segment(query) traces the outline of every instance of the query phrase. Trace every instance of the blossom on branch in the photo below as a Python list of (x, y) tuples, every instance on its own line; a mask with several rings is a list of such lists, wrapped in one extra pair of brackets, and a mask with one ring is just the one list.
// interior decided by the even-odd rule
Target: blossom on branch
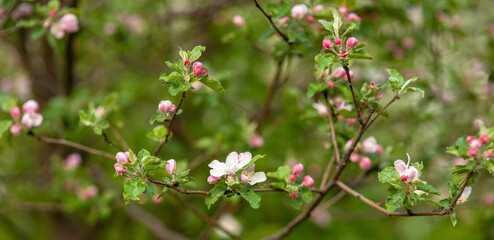
[(234, 174), (239, 170), (246, 166), (252, 159), (252, 156), (250, 152), (246, 152), (238, 154), (237, 152), (231, 152), (227, 157), (225, 163), (214, 160), (208, 165), (211, 168), (210, 173), (211, 176), (219, 178), (225, 175)]

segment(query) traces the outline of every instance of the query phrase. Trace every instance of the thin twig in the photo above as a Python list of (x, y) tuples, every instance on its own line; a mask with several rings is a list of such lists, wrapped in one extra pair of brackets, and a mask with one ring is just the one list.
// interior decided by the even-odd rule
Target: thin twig
[(292, 45), (293, 43), (294, 42), (290, 42), (288, 36), (281, 31), (272, 20), (272, 14), (270, 13), (268, 14), (262, 7), (258, 1), (259, 0), (253, 0), (256, 6), (263, 14), (266, 18), (267, 18), (271, 25), (283, 39), (288, 45)]
[(263, 104), (263, 106), (257, 122), (256, 132), (259, 132), (264, 122), (268, 116), (271, 110), (271, 107), (274, 96), (276, 92), (280, 86), (281, 74), (282, 70), (282, 66), (284, 62), (284, 58), (277, 62), (277, 67), (275, 75), (273, 81), (272, 81), (268, 91), (268, 94)]
[(110, 124), (109, 128), (112, 133), (114, 136), (119, 142), (125, 151), (128, 151), (129, 148), (128, 145), (125, 140), (115, 128), (111, 125)]
[(350, 89), (352, 96), (353, 101), (356, 109), (357, 117), (358, 120), (361, 126), (365, 124), (363, 120), (362, 119), (361, 113), (356, 97), (353, 87), (352, 80), (350, 76), (350, 71), (347, 64), (343, 64), (343, 67), (346, 73), (346, 74), (348, 81), (348, 85)]
[(167, 131), (166, 135), (164, 140), (160, 142), (160, 143), (157, 147), (153, 153), (154, 157), (155, 156), (159, 153), (161, 149), (169, 140), (169, 138), (171, 134), (171, 125), (176, 116), (179, 109), (185, 98), (186, 94), (186, 92), (182, 92), (182, 94), (178, 104), (171, 118), (168, 122), (166, 127)]
[(324, 188), (326, 184), (332, 168), (334, 164), (335, 158), (335, 154), (333, 154), (328, 164), (324, 173), (323, 178), (321, 182), (320, 189), (322, 189)]
[(326, 105), (327, 105), (329, 111), (328, 115), (328, 119), (331, 132), (331, 136), (333, 144), (334, 151), (336, 158), (337, 162), (340, 162), (340, 156), (338, 144), (336, 139), (336, 135), (335, 131), (333, 115), (333, 111), (328, 99), (327, 95), (325, 94), (324, 96)]
[(97, 155), (114, 160), (114, 156), (106, 152), (101, 151), (93, 148), (88, 147), (84, 145), (73, 142), (63, 139), (59, 139), (37, 135), (32, 131), (27, 134), (33, 137), (38, 141), (43, 142), (54, 144), (62, 145), (71, 147)]
[(396, 95), (381, 109), (374, 117), (366, 126), (364, 130), (367, 130), (368, 127), (374, 123), (377, 119), (392, 103), (400, 98), (399, 95)]

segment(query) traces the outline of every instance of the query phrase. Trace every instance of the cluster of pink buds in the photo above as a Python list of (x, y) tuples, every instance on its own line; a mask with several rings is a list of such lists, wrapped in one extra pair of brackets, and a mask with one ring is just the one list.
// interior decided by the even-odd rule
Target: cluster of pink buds
[[(383, 149), (381, 145), (379, 145), (374, 137), (369, 137), (363, 141), (360, 147), (356, 146), (353, 153), (350, 156), (350, 160), (353, 162), (358, 163), (360, 168), (364, 170), (369, 170), (372, 164), (371, 160), (368, 156), (364, 156), (364, 154), (370, 154), (375, 153), (380, 155), (383, 151)], [(348, 150), (353, 140), (349, 140), (343, 149)]]
[(361, 17), (360, 17), (355, 13), (350, 13), (347, 7), (340, 7), (339, 9), (339, 13), (343, 18), (346, 22), (352, 22), (350, 21), (355, 20), (359, 22), (363, 21), (362, 20)]
[[(41, 125), (43, 120), (43, 116), (39, 113), (38, 114), (39, 108), (39, 104), (34, 100), (30, 100), (23, 104), (22, 108), (22, 112), (24, 113), (20, 122), (24, 126), (29, 129)], [(11, 111), (11, 115), (15, 123), (11, 126), (10, 131), (14, 136), (20, 135), (22, 131), (22, 126), (18, 123), (21, 116), (21, 110), (18, 106), (14, 106)]]
[(54, 11), (50, 12), (50, 19), (46, 21), (45, 21), (44, 25), (45, 29), (50, 27), (50, 31), (53, 36), (58, 39), (59, 39), (63, 38), (66, 34), (73, 33), (79, 31), (79, 24), (77, 16), (71, 13), (64, 14), (60, 19), (60, 20), (56, 22), (52, 22), (52, 19), (56, 16), (57, 12), (58, 11)]
[(176, 105), (174, 104), (169, 100), (164, 100), (160, 101), (158, 108), (161, 112), (165, 114), (173, 112), (176, 110)]
[(129, 158), (129, 153), (128, 151), (126, 152), (118, 152), (115, 157), (115, 159), (118, 161), (114, 164), (114, 168), (117, 174), (120, 175), (126, 172), (127, 168), (121, 164), (127, 163), (131, 163), (130, 156)]
[[(297, 164), (292, 167), (292, 173), (289, 177), (289, 181), (293, 183), (294, 182), (295, 182), (297, 176), (301, 175), (304, 169), (304, 166), (301, 164)], [(303, 181), (302, 185), (310, 188), (311, 187), (314, 185), (314, 179), (309, 175), (305, 175), (303, 179)], [(291, 194), (292, 199), (295, 199), (299, 196), (295, 192)]]
[[(204, 76), (208, 74), (208, 72), (205, 68), (204, 70), (204, 66), (202, 62), (194, 62), (192, 66), (193, 74), (196, 76), (201, 77), (199, 76)], [(187, 70), (190, 67), (191, 63), (189, 60), (184, 60), (184, 65)]]
[(404, 182), (413, 182), (419, 179), (419, 173), (417, 169), (413, 166), (409, 166), (410, 164), (410, 156), (407, 152), (408, 159), (408, 163), (405, 165), (404, 161), (400, 159), (399, 159), (394, 162), (394, 166), (396, 170), (400, 175), (401, 180)]
[(333, 51), (333, 53), (338, 54), (340, 58), (344, 58), (348, 55), (348, 51), (357, 45), (358, 41), (358, 39), (354, 37), (351, 37), (346, 40), (346, 47), (342, 46), (343, 40), (340, 38), (335, 38), (334, 41), (335, 47), (333, 47), (333, 42), (328, 38), (324, 38), (322, 42), (322, 45), (324, 49)]
[[(467, 136), (465, 140), (469, 143), (470, 149), (468, 150), (468, 154), (473, 157), (475, 157), (478, 155), (478, 151), (480, 150), (482, 146), (487, 145), (488, 141), (489, 143), (489, 138), (487, 134), (481, 134), (478, 139), (474, 136)], [(494, 155), (493, 154), (492, 150), (490, 150), (484, 152), (485, 157), (490, 158)]]

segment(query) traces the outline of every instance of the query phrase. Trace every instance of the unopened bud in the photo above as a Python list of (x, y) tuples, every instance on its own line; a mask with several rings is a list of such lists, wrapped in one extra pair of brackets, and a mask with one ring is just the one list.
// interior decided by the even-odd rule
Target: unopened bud
[(314, 185), (314, 181), (312, 177), (309, 175), (305, 175), (303, 181), (305, 186), (310, 187)]
[(372, 81), (369, 83), (369, 87), (372, 89), (375, 89), (376, 85), (374, 81)]
[(207, 179), (208, 183), (210, 184), (214, 184), (218, 182), (219, 182), (220, 178), (215, 177), (213, 176), (209, 176)]
[(468, 150), (468, 154), (473, 157), (477, 156), (477, 149), (474, 149), (472, 148)]
[(193, 69), (194, 75), (199, 76), (202, 74), (203, 66), (204, 65), (200, 62), (195, 62), (193, 65)]
[(292, 169), (292, 173), (295, 175), (297, 175), (303, 172), (304, 168), (302, 164), (296, 164)]
[(18, 106), (14, 106), (16, 107), (12, 108), (11, 113), (11, 115), (14, 120), (18, 120), (20, 118), (21, 114), (20, 108)]
[(21, 134), (22, 130), (21, 126), (20, 126), (16, 124), (15, 124), (11, 126), (10, 131), (13, 136), (19, 136)]
[(348, 37), (346, 44), (348, 48), (352, 48), (358, 43), (358, 39), (354, 37), (350, 37), (349, 39)]
[(341, 45), (342, 44), (342, 40), (340, 38), (336, 38), (334, 41), (335, 44), (337, 45)]
[(307, 22), (310, 23), (314, 23), (315, 22), (315, 18), (311, 16), (308, 16), (306, 19)]
[(334, 88), (335, 84), (334, 81), (329, 80), (327, 83), (329, 87)]
[(341, 51), (340, 53), (340, 57), (344, 58), (345, 57), (349, 54), (345, 51)]
[(297, 193), (292, 193), (291, 195), (292, 199), (296, 199), (298, 197)]
[(293, 174), (292, 173), (289, 177), (289, 181), (292, 182), (294, 182), (296, 178), (297, 177)]
[(475, 139), (477, 139), (473, 136), (467, 136), (465, 140), (469, 143), (471, 142)]
[(339, 9), (339, 13), (342, 17), (346, 17), (348, 15), (349, 11), (347, 7), (340, 7)]
[(489, 139), (487, 134), (484, 134), (480, 135), (479, 139), (482, 144), (486, 144), (487, 143)]
[(187, 69), (191, 64), (189, 60), (185, 60), (184, 63), (184, 65)]
[(330, 39), (328, 38), (324, 38), (322, 42), (322, 45), (325, 49), (329, 49), (327, 50), (331, 49), (332, 45), (332, 43)]

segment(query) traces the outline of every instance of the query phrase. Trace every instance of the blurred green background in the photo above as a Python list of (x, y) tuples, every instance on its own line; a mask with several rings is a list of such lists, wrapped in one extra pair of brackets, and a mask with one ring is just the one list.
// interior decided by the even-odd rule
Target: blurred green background
[[(46, 36), (33, 40), (31, 36), (35, 26), (0, 35), (0, 75), (1, 93), (17, 97), (20, 104), (29, 99), (37, 99), (45, 119), (37, 134), (67, 139), (115, 154), (119, 150), (108, 145), (89, 128), (79, 124), (79, 110), (85, 110), (90, 102), (97, 105), (111, 94), (116, 94), (118, 110), (112, 113), (110, 122), (119, 130), (132, 149), (154, 149), (157, 144), (145, 136), (153, 127), (147, 122), (155, 112), (160, 100), (169, 99), (177, 104), (179, 97), (170, 95), (158, 79), (163, 72), (169, 72), (164, 60), (178, 60), (178, 47), (189, 50), (198, 45), (206, 46), (206, 51), (200, 59), (208, 68), (210, 75), (221, 81), (226, 90), (225, 96), (202, 88), (188, 95), (183, 105), (184, 112), (174, 122), (172, 140), (158, 156), (163, 159), (176, 158), (180, 169), (192, 168), (191, 174), (198, 180), (185, 186), (190, 189), (209, 189), (207, 164), (214, 159), (222, 161), (231, 150), (268, 155), (257, 163), (257, 169), (268, 172), (285, 163), (302, 162), (319, 185), (331, 152), (322, 147), (328, 139), (328, 128), (312, 107), (314, 100), (306, 96), (307, 87), (313, 79), (314, 56), (319, 52), (324, 33), (307, 24), (309, 42), (290, 51), (281, 75), (287, 81), (276, 93), (268, 116), (259, 132), (264, 139), (264, 146), (253, 150), (247, 143), (255, 128), (255, 116), (260, 113), (276, 69), (276, 59), (286, 45), (279, 37), (264, 37), (271, 27), (251, 0), (202, 0), (128, 1), (118, 0), (84, 1), (62, 1), (62, 6), (77, 8), (80, 31), (61, 40), (63, 48), (56, 52)], [(373, 164), (380, 167), (411, 155), (413, 160), (425, 163), (423, 178), (447, 195), (445, 183), (450, 179), (453, 157), (445, 153), (446, 147), (454, 144), (458, 137), (477, 133), (473, 120), (481, 119), (490, 127), (494, 122), (494, 76), (494, 2), (487, 0), (410, 1), (396, 0), (370, 1), (260, 1), (268, 10), (303, 2), (310, 8), (321, 3), (328, 9), (346, 6), (362, 18), (360, 29), (353, 36), (368, 43), (367, 49), (375, 58), (371, 61), (357, 61), (352, 64), (357, 88), (365, 82), (385, 83), (387, 76), (385, 68), (396, 68), (407, 78), (419, 76), (418, 84), (426, 93), (423, 99), (417, 94), (406, 95), (389, 109), (389, 118), (379, 119), (364, 137), (374, 136), (388, 151), (385, 157), (373, 159)], [(0, 239), (174, 239), (165, 233), (170, 229), (188, 238), (217, 239), (222, 238), (172, 197), (165, 194), (160, 204), (154, 204), (150, 195), (144, 205), (125, 207), (121, 196), (123, 178), (114, 177), (113, 161), (82, 152), (82, 166), (73, 172), (63, 171), (62, 162), (74, 149), (40, 143), (28, 136), (10, 137), (0, 143)], [(494, 184), (490, 175), (483, 173), (474, 187), (468, 202), (458, 207), (458, 226), (452, 227), (448, 217), (389, 218), (350, 196), (344, 196), (341, 200), (297, 227), (287, 239), (494, 239)], [(290, 208), (286, 193), (262, 193), (261, 209), (254, 210), (238, 198), (224, 199), (210, 210), (206, 209), (203, 196), (183, 196), (208, 215), (218, 217), (230, 212), (242, 226), (242, 236), (248, 239), (257, 239), (275, 232), (301, 212)], [(384, 200), (387, 195), (386, 188), (378, 182), (376, 171), (372, 173), (354, 189), (376, 202)], [(99, 191), (95, 199), (83, 200), (70, 188), (74, 185), (82, 187), (96, 185)], [(347, 183), (363, 172), (354, 163), (343, 173), (342, 180)], [(245, 27), (237, 27), (231, 21), (236, 14), (245, 17)], [(392, 97), (391, 91), (384, 94), (383, 103)], [(0, 6), (12, 6), (12, 1), (3, 0)], [(9, 113), (1, 113), (0, 118), (9, 119)], [(274, 10), (275, 19), (282, 16)], [(422, 210), (433, 208), (425, 205)]]

